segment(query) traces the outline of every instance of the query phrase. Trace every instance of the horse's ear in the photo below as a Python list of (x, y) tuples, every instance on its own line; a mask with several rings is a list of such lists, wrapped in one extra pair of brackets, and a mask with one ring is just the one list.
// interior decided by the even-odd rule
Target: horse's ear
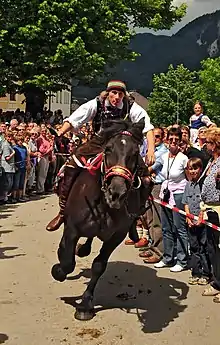
[(143, 131), (145, 123), (144, 119), (141, 119), (139, 122), (135, 123), (133, 123), (130, 131), (135, 138), (139, 141), (141, 142), (143, 139)]

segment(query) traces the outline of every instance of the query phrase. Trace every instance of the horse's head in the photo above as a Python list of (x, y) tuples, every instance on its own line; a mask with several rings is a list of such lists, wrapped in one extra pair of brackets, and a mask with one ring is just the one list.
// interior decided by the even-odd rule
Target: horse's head
[(139, 144), (141, 144), (143, 139), (142, 130), (143, 132), (144, 122), (140, 122), (135, 124), (128, 124), (125, 122), (117, 122), (108, 128), (107, 129), (107, 139), (104, 154), (104, 158), (103, 171), (104, 175), (103, 184), (103, 189), (106, 201), (110, 208), (120, 209), (124, 202), (130, 189), (133, 185), (138, 166), (139, 148)]

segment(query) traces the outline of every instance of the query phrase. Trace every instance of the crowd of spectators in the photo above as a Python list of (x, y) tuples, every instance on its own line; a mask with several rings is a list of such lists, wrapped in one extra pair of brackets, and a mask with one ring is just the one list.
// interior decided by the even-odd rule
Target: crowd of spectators
[(18, 110), (14, 113), (3, 113), (0, 111), (1, 116), (0, 129), (0, 204), (24, 202), (30, 200), (33, 195), (41, 195), (53, 192), (53, 187), (55, 178), (60, 168), (68, 158), (74, 151), (76, 147), (85, 141), (91, 134), (90, 126), (86, 125), (81, 128), (77, 136), (72, 133), (68, 133), (62, 137), (55, 136), (51, 128), (58, 130), (62, 126), (63, 118), (62, 113), (59, 109), (56, 114), (52, 114), (45, 110), (43, 118), (34, 121), (27, 116), (27, 120), (22, 112)]
[[(210, 226), (205, 226), (203, 221), (207, 220), (214, 225), (220, 226), (220, 129), (206, 117), (204, 123), (191, 131), (189, 126), (172, 125), (167, 128), (158, 127), (154, 129), (155, 147), (155, 164), (149, 168), (154, 183), (153, 196), (154, 200), (162, 201), (176, 208), (172, 209), (149, 199), (146, 213), (139, 220), (137, 229), (140, 239), (135, 245), (131, 240), (126, 240), (124, 244), (133, 245), (140, 250), (139, 255), (146, 264), (153, 264), (156, 269), (169, 268), (171, 272), (180, 272), (189, 268), (191, 272), (189, 279), (189, 285), (208, 285), (201, 295), (206, 296), (213, 296), (216, 303), (220, 303), (220, 233)], [(193, 220), (190, 215), (199, 217)], [(185, 211), (186, 217), (180, 212)], [(199, 114), (201, 120), (203, 115)]]
[[(179, 213), (149, 200), (146, 213), (139, 219), (137, 228), (140, 239), (135, 245), (131, 240), (126, 240), (126, 245), (133, 245), (140, 250), (139, 256), (144, 259), (145, 264), (154, 264), (157, 269), (169, 267), (171, 272), (180, 272), (190, 267), (192, 272), (188, 282), (193, 285), (203, 285), (212, 284), (203, 292), (204, 296), (215, 296), (214, 301), (220, 303), (220, 249), (219, 232), (204, 226), (203, 221), (205, 217), (214, 224), (219, 226), (220, 204), (220, 129), (202, 114), (202, 106), (198, 103), (194, 107), (195, 112), (190, 121), (190, 126), (180, 126), (176, 124), (168, 127), (154, 127), (155, 149), (156, 162), (149, 169), (154, 185), (153, 198), (163, 201), (199, 218), (194, 222), (191, 217), (186, 217)], [(68, 133), (61, 137), (55, 136), (52, 128), (59, 130), (63, 121), (62, 111), (58, 110), (55, 114), (45, 109), (44, 114), (38, 116), (34, 121), (29, 114), (24, 115), (19, 109), (14, 113), (3, 113), (0, 109), (0, 204), (30, 201), (33, 194), (42, 195), (53, 192), (54, 182), (58, 172), (68, 158), (74, 151), (77, 146), (87, 141), (92, 134), (91, 124), (84, 125), (77, 134)], [(146, 155), (147, 144), (145, 141), (139, 152), (144, 156)]]

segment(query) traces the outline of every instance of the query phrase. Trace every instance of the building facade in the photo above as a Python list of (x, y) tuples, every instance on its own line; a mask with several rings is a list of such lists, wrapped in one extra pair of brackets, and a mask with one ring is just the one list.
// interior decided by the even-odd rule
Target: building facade
[(59, 109), (61, 109), (64, 116), (65, 117), (70, 115), (71, 109), (71, 91), (65, 90), (61, 90), (63, 91), (59, 91), (55, 94), (49, 94), (45, 106), (53, 112)]
[[(64, 116), (68, 116), (70, 115), (71, 103), (71, 91), (65, 90), (61, 90), (63, 91), (59, 91), (55, 94), (49, 95), (46, 102), (45, 106), (53, 112), (59, 109), (61, 109), (63, 113)], [(2, 112), (11, 111), (15, 111), (18, 107), (21, 111), (25, 111), (25, 97), (23, 94), (9, 93), (11, 94), (6, 94), (6, 96), (4, 97), (0, 97), (0, 108), (4, 111)]]
[(4, 110), (3, 111), (3, 112), (10, 111), (14, 111), (18, 108), (21, 108), (19, 109), (25, 111), (25, 96), (14, 93), (9, 93), (11, 94), (6, 94), (6, 96), (4, 97), (0, 97), (0, 109)]

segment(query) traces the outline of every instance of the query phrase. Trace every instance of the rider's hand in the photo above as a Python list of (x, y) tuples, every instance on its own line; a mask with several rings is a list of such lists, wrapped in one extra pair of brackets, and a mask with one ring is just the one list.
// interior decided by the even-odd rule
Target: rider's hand
[(155, 155), (154, 151), (151, 151), (149, 149), (145, 158), (145, 163), (150, 166), (154, 164), (155, 160)]

